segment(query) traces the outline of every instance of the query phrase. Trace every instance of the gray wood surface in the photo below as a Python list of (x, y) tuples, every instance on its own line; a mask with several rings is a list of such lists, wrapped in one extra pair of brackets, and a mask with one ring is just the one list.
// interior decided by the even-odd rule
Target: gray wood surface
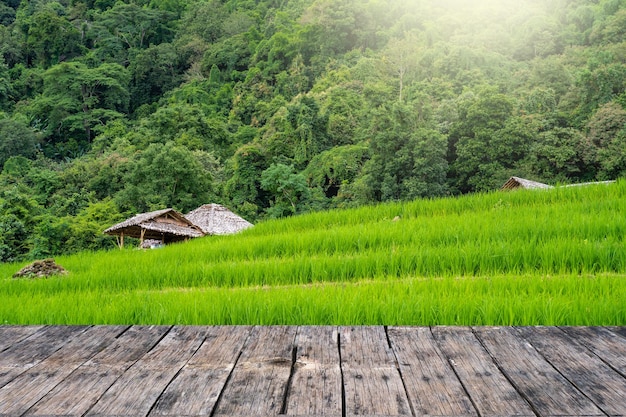
[(289, 326), (274, 326), (272, 327), (255, 327), (250, 335), (249, 342), (244, 349), (218, 404), (216, 415), (277, 415), (281, 413), (291, 373), (293, 358), (293, 350), (297, 328)]
[(87, 326), (51, 326), (42, 328), (26, 338), (5, 349), (0, 356), (0, 387), (5, 385), (19, 375), (36, 365), (43, 360), (59, 349), (68, 341), (78, 334), (86, 330)]
[(170, 328), (169, 326), (133, 326), (116, 339), (99, 353), (84, 363), (29, 410), (26, 415), (33, 416), (83, 416), (115, 382), (122, 374), (142, 357), (160, 341)]
[(345, 391), (345, 406), (347, 414), (364, 415), (412, 415), (406, 392), (395, 359), (388, 342), (384, 328), (379, 327), (340, 327), (341, 357)]
[(87, 360), (100, 351), (127, 327), (125, 326), (116, 326), (106, 327), (100, 326), (90, 328), (70, 340), (58, 350), (48, 357), (26, 371), (0, 389), (0, 413), (18, 416), (25, 412)]
[(469, 398), (450, 365), (437, 346), (431, 332), (430, 328), (397, 328), (389, 328), (389, 336), (393, 350), (396, 356), (408, 395), (416, 415), (441, 416), (476, 416), (477, 414)]
[(562, 329), (572, 338), (585, 346), (623, 376), (626, 377), (626, 339), (607, 329), (599, 327), (568, 327)]
[(534, 413), (528, 404), (520, 394), (510, 383), (497, 367), (490, 356), (473, 334), (472, 329), (465, 327), (434, 327), (433, 333), (440, 347), (452, 366), (465, 389), (472, 399), (481, 416), (534, 416)]
[(89, 416), (111, 416), (130, 415), (138, 417), (147, 415), (159, 397), (173, 378), (187, 362), (202, 344), (207, 329), (202, 327), (174, 327), (167, 334), (156, 346), (127, 370), (106, 392), (87, 414)]
[(0, 326), (0, 417), (33, 416), (46, 417), (75, 416), (126, 417), (183, 416), (187, 417), (280, 415), (304, 417), (399, 416), (577, 416), (626, 415), (626, 332), (624, 327), (474, 327), (394, 327), (272, 326), (268, 327), (222, 326)]
[(287, 399), (286, 413), (296, 415), (325, 415), (332, 414), (341, 415), (342, 409), (342, 388), (341, 367), (338, 342), (338, 332), (336, 327), (313, 327), (299, 327), (296, 339), (296, 360)]
[(42, 328), (44, 326), (0, 326), (0, 353), (4, 350), (17, 343), (30, 336), (34, 333)]
[(205, 340), (202, 345), (164, 392), (158, 401), (155, 408), (149, 415), (168, 416), (210, 416), (215, 405), (250, 333), (251, 327), (213, 327), (208, 329)]
[(567, 416), (574, 415), (597, 416), (604, 415), (600, 409), (582, 393), (572, 385), (555, 369), (527, 342), (520, 337), (515, 329), (507, 327), (487, 327), (474, 329), (475, 333), (479, 338), (492, 356), (501, 370), (538, 413), (545, 416)]
[(521, 328), (520, 332), (559, 372), (587, 396), (606, 414), (614, 416), (621, 416), (626, 415), (626, 379), (606, 364), (597, 356), (560, 329), (552, 327), (541, 327), (537, 328)]

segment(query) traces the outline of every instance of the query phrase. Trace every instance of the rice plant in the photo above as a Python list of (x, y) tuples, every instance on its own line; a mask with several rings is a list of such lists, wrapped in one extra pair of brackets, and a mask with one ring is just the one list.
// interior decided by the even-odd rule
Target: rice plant
[(317, 213), (266, 222), (235, 236), (208, 237), (151, 251), (127, 249), (56, 258), (71, 273), (43, 280), (14, 280), (10, 276), (23, 265), (0, 264), (0, 320), (4, 323), (58, 323), (318, 324), (624, 324), (624, 274), (626, 270), (626, 181), (617, 184), (506, 193), (498, 192), (454, 198), (415, 201)]

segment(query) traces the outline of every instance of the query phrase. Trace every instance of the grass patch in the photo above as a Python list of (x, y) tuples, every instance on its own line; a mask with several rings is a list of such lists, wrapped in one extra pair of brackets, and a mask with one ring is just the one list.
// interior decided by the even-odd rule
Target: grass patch
[(57, 262), (70, 271), (70, 275), (43, 280), (14, 280), (9, 277), (24, 264), (0, 264), (0, 322), (7, 324), (118, 324), (242, 324), (553, 325), (626, 325), (626, 246), (626, 181), (617, 184), (489, 194), (391, 204), (312, 214), (263, 223), (239, 235), (205, 238), (152, 251), (122, 250), (57, 258)]

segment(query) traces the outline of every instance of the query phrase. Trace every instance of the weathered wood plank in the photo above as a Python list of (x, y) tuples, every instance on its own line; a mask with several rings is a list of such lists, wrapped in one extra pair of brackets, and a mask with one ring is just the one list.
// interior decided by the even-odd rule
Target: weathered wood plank
[(88, 359), (100, 351), (128, 326), (99, 326), (90, 328), (75, 337), (50, 356), (28, 370), (0, 389), (0, 414), (15, 415), (21, 415)]
[(441, 350), (449, 361), (476, 407), (481, 416), (534, 416), (532, 409), (494, 364), (489, 354), (484, 349), (474, 335), (471, 328), (464, 327), (436, 327), (431, 330)]
[(51, 326), (49, 327), (44, 327), (28, 337), (4, 350), (0, 356), (0, 387), (4, 386), (16, 377), (36, 365), (59, 349), (74, 337), (87, 329), (87, 326)]
[(30, 336), (34, 333), (42, 328), (44, 326), (0, 326), (0, 352), (4, 351), (4, 350)]
[(159, 399), (150, 416), (209, 416), (212, 412), (218, 399), (251, 331), (251, 327), (247, 326), (227, 327), (209, 327), (204, 343), (189, 361)]
[(340, 346), (345, 392), (345, 406), (347, 414), (398, 415), (412, 415), (410, 405), (393, 353), (389, 347), (384, 327), (376, 327), (343, 327), (339, 329), (340, 339)]
[(26, 415), (33, 416), (83, 416), (127, 369), (148, 352), (166, 333), (171, 328), (168, 326), (133, 326), (125, 332), (94, 357), (87, 361), (60, 383), (48, 394), (30, 409)]
[(587, 396), (601, 409), (609, 415), (626, 415), (626, 379), (607, 365), (590, 351), (567, 335), (560, 329), (552, 327), (540, 327), (536, 328), (522, 328), (518, 329), (522, 336), (527, 340), (566, 378)]
[(562, 329), (572, 338), (585, 346), (616, 370), (623, 376), (626, 377), (626, 338), (621, 337), (605, 328), (597, 327), (566, 327)]
[(154, 348), (126, 371), (99, 400), (87, 414), (89, 416), (146, 416), (168, 384), (197, 350), (203, 342), (207, 327), (174, 327), (169, 332)]
[(578, 415), (590, 416), (605, 415), (592, 402), (572, 385), (541, 356), (533, 347), (520, 337), (514, 329), (503, 327), (480, 327), (473, 330), (494, 358), (500, 369), (531, 404), (538, 413), (543, 416), (569, 416)]
[(297, 350), (295, 367), (287, 401), (286, 413), (294, 415), (321, 415), (336, 414), (341, 415), (342, 409), (342, 387), (341, 368), (338, 343), (338, 332), (336, 327), (324, 326), (325, 327), (308, 326), (298, 328), (295, 345)]
[(276, 415), (281, 412), (293, 362), (292, 354), (297, 328), (292, 326), (276, 326), (268, 327), (260, 326), (252, 329), (249, 340), (222, 394), (216, 410), (216, 415)]
[(477, 413), (453, 370), (438, 348), (434, 340), (430, 329), (426, 327), (390, 327), (388, 332), (392, 347), (398, 362), (407, 393), (416, 415), (441, 416), (476, 416)]
[(605, 328), (610, 331), (622, 337), (626, 338), (626, 326), (618, 327), (614, 326), (610, 326)]

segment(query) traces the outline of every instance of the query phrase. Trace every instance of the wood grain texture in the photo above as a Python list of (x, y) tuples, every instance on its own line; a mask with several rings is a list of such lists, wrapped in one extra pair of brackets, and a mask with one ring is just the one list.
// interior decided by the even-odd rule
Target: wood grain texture
[(607, 330), (611, 331), (616, 334), (624, 338), (626, 338), (626, 327), (609, 326), (611, 327), (606, 327)]
[(483, 328), (475, 328), (474, 331), (495, 360), (500, 368), (517, 389), (521, 393), (540, 415), (545, 416), (583, 415), (588, 416), (597, 416), (604, 415), (598, 407), (568, 381), (541, 356), (530, 344), (520, 337), (514, 329), (503, 327), (487, 327)]
[(490, 356), (473, 334), (472, 329), (465, 327), (434, 327), (433, 334), (440, 348), (454, 369), (461, 382), (475, 405), (481, 416), (535, 416), (531, 408), (495, 365)]
[(0, 417), (32, 416), (45, 417), (77, 416), (136, 417), (179, 416), (183, 417), (280, 415), (296, 417), (383, 416), (413, 415), (418, 416), (576, 416), (625, 415), (626, 381), (626, 333), (622, 327), (547, 327), (504, 328), (486, 327), (368, 327), (284, 326), (264, 327), (78, 326), (23, 327), (0, 326), (0, 334), (11, 339), (0, 353), (0, 377), (5, 381), (0, 388)]
[(83, 416), (125, 371), (157, 344), (170, 328), (169, 326), (133, 326), (125, 332), (101, 351), (78, 368), (44, 397), (28, 411), (26, 415), (33, 416)]
[(0, 414), (5, 414), (17, 416), (21, 415), (87, 360), (99, 352), (119, 334), (124, 330), (127, 326), (117, 326), (105, 327), (101, 326), (90, 328), (79, 334), (47, 358), (43, 360), (0, 389)]
[(198, 350), (168, 387), (158, 401), (150, 416), (210, 416), (229, 376), (237, 361), (251, 330), (249, 326), (239, 327), (212, 327), (208, 329), (204, 342)]
[(279, 326), (263, 327), (259, 326), (252, 330), (248, 343), (244, 349), (218, 404), (216, 415), (277, 415), (281, 412), (291, 372), (293, 361), (293, 351), (297, 327)]
[(296, 415), (341, 415), (342, 409), (342, 388), (341, 367), (338, 343), (338, 332), (336, 327), (327, 326), (327, 327), (308, 326), (298, 328), (295, 344), (296, 348), (296, 361), (287, 399), (286, 413)]
[(626, 339), (607, 329), (599, 327), (567, 327), (562, 329), (572, 338), (585, 346), (623, 376), (626, 377)]
[(406, 392), (392, 351), (388, 344), (385, 329), (380, 326), (376, 327), (343, 327), (339, 328), (342, 364), (345, 392), (345, 406), (347, 414), (370, 415), (412, 415)]
[(477, 413), (450, 365), (437, 346), (429, 328), (399, 327), (389, 328), (388, 332), (392, 347), (397, 359), (407, 393), (416, 415), (441, 416), (477, 416)]
[(27, 370), (31, 368), (58, 350), (75, 336), (85, 331), (88, 326), (52, 326), (48, 327), (43, 327), (28, 337), (16, 343), (4, 350), (0, 356), (0, 387), (2, 387)]
[(124, 415), (141, 416), (146, 416), (166, 387), (175, 376), (202, 344), (207, 330), (202, 327), (174, 327), (167, 334), (155, 347), (132, 366), (119, 378), (88, 412), (87, 416), (120, 416)]
[(566, 378), (572, 383), (608, 415), (626, 415), (626, 380), (621, 375), (611, 368), (597, 356), (560, 329), (552, 327), (539, 327), (537, 328), (520, 328), (519, 332)]
[(30, 336), (34, 333), (41, 329), (44, 326), (0, 326), (0, 353), (11, 346), (17, 343)]

